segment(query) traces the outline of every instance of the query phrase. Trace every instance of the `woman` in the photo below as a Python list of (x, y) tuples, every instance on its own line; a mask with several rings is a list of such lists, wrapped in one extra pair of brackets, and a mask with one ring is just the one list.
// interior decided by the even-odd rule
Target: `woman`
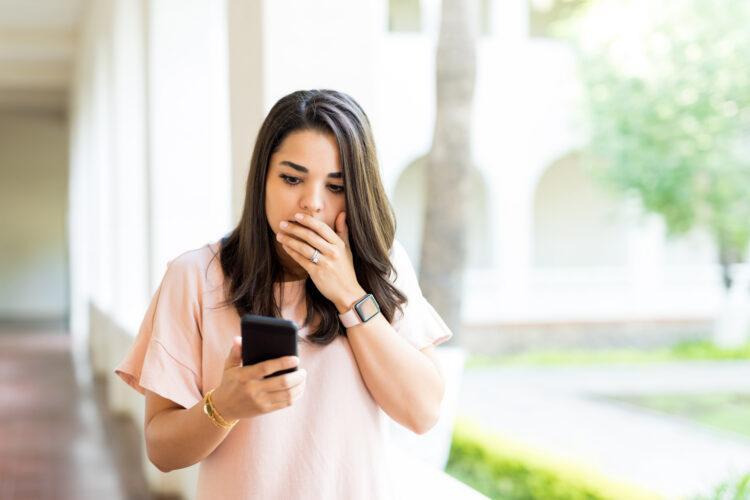
[[(253, 151), (241, 221), (227, 237), (172, 259), (151, 302), (132, 348), (114, 372), (147, 398), (144, 427), (149, 460), (164, 472), (200, 463), (197, 498), (298, 499), (364, 499), (395, 498), (389, 479), (385, 414), (417, 433), (427, 432), (437, 420), (445, 386), (433, 348), (453, 335), (421, 294), (413, 268), (402, 246), (394, 239), (395, 221), (382, 185), (369, 121), (360, 106), (348, 95), (330, 90), (296, 91), (277, 102), (263, 122)], [(248, 366), (241, 366), (240, 318), (245, 312), (294, 320), (299, 326), (299, 357), (284, 357)], [(263, 376), (294, 366), (299, 370), (267, 379)]]

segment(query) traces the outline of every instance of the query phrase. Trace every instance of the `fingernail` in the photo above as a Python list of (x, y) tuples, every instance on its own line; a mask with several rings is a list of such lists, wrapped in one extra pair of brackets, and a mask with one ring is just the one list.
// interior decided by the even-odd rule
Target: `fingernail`
[(298, 220), (302, 220), (303, 218), (303, 214), (299, 213), (297, 213), (296, 212), (295, 217)]
[(282, 228), (284, 228), (288, 227), (288, 222), (284, 221), (283, 220), (280, 224), (281, 229)]

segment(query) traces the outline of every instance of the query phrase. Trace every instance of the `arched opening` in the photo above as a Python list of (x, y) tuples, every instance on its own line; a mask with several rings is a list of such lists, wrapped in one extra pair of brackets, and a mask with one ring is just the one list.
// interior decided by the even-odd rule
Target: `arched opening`
[(622, 212), (622, 205), (597, 184), (582, 168), (579, 155), (572, 153), (556, 161), (545, 171), (537, 185), (534, 197), (533, 260), (535, 267), (546, 268), (597, 267), (618, 267), (627, 265), (627, 231)]
[[(403, 170), (397, 181), (392, 202), (397, 218), (397, 237), (407, 250), (416, 269), (419, 269), (419, 261), (421, 249), (424, 216), (426, 204), (425, 195), (425, 171), (426, 157), (422, 156), (416, 159)], [(467, 221), (468, 239), (467, 269), (483, 269), (492, 267), (492, 255), (490, 214), (486, 184), (480, 171), (472, 168), (470, 180), (470, 196)]]

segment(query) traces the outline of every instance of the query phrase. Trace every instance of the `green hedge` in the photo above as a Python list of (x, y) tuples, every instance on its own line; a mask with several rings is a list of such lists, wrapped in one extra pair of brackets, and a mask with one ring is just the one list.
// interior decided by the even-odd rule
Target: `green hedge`
[(493, 499), (514, 500), (641, 500), (662, 498), (653, 493), (634, 486), (613, 481), (587, 467), (556, 459), (497, 435), (485, 432), (474, 422), (464, 417), (459, 417), (456, 423), (446, 472)]

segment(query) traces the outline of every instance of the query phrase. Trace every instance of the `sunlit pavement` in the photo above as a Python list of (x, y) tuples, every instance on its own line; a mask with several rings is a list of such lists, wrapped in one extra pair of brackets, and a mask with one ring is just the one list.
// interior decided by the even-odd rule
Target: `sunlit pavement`
[(636, 484), (670, 498), (685, 498), (698, 493), (705, 493), (731, 475), (750, 471), (750, 439), (736, 434), (714, 430), (681, 417), (672, 417), (623, 403), (603, 401), (600, 396), (669, 393), (750, 392), (750, 362), (691, 362), (645, 366), (577, 367), (510, 367), (473, 369), (466, 372), (462, 384), (460, 407), (463, 413), (503, 436), (607, 475), (611, 478)]

